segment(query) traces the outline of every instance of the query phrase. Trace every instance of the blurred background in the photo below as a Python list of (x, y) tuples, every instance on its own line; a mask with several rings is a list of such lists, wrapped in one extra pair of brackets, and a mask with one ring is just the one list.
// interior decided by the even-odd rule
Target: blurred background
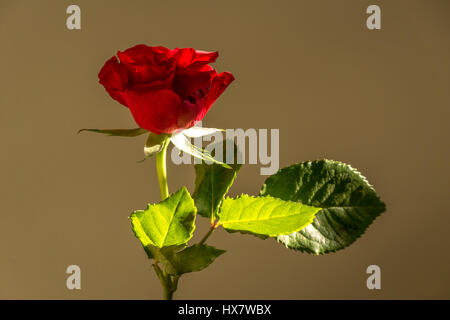
[[(0, 299), (160, 299), (161, 287), (140, 244), (132, 233), (128, 216), (133, 210), (145, 208), (147, 203), (160, 201), (153, 158), (141, 164), (145, 137), (119, 138), (87, 133), (76, 135), (80, 128), (132, 128), (136, 126), (128, 110), (110, 98), (98, 82), (97, 74), (104, 62), (118, 52), (139, 43), (221, 52), (214, 66), (218, 71), (231, 71), (237, 78), (210, 110), (202, 124), (207, 127), (230, 128), (280, 128), (280, 168), (301, 161), (325, 158), (343, 161), (360, 170), (374, 186), (388, 208), (352, 246), (333, 254), (317, 256), (287, 250), (273, 240), (262, 240), (249, 235), (229, 234), (219, 229), (207, 243), (228, 251), (204, 271), (183, 275), (175, 299), (450, 299), (449, 182), (449, 165), (450, 1), (419, 1), (331, 1), (257, 0), (245, 1), (174, 1), (0, 0), (0, 147)], [(257, 194), (266, 177), (260, 175), (260, 165), (244, 165), (231, 190), (231, 196), (242, 193)], [(169, 164), (169, 185), (172, 193), (185, 184), (193, 191), (194, 171), (192, 166)], [(72, 264), (80, 265), (82, 290), (66, 289), (66, 267)], [(382, 30), (368, 30), (366, 9), (371, 3), (381, 6)], [(81, 30), (68, 30), (66, 8), (73, 3), (81, 7)], [(381, 290), (368, 290), (366, 268), (373, 263), (381, 268)], [(198, 216), (196, 240), (206, 233), (209, 221)]]

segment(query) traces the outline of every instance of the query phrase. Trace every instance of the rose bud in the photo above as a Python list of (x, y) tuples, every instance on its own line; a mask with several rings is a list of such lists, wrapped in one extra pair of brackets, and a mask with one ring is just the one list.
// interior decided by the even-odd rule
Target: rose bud
[(111, 97), (129, 108), (136, 122), (140, 127), (157, 134), (164, 133), (168, 134), (192, 127), (204, 117), (211, 106), (234, 79), (233, 74), (226, 72), (218, 73), (208, 64), (215, 61), (218, 56), (218, 52), (209, 52), (199, 51), (189, 48), (171, 50), (161, 46), (153, 47), (142, 45), (137, 45), (118, 54), (107, 61), (99, 72), (99, 80)]

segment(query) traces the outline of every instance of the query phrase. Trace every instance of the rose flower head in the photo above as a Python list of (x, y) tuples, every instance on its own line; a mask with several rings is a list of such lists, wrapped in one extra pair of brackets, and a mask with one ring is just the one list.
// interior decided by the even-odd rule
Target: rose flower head
[(211, 106), (234, 79), (233, 75), (228, 72), (217, 73), (209, 64), (214, 62), (218, 56), (218, 52), (212, 52), (198, 51), (191, 48), (177, 48), (173, 50), (160, 46), (153, 47), (144, 45), (137, 45), (118, 54), (107, 61), (99, 72), (99, 80), (111, 97), (123, 105), (129, 108), (136, 122), (140, 127), (157, 134), (164, 133), (168, 134), (192, 127), (204, 117)]

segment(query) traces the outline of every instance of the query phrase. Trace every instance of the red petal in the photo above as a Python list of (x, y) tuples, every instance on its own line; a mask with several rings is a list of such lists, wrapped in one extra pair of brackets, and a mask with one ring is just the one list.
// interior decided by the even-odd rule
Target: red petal
[(145, 91), (152, 90), (171, 89), (172, 87), (172, 83), (175, 75), (176, 74), (172, 73), (166, 78), (161, 80), (157, 80), (146, 83), (137, 84), (133, 85), (130, 89), (134, 91)]
[(215, 62), (215, 61), (219, 55), (220, 54), (216, 51), (214, 52), (198, 51), (197, 49), (196, 53), (196, 57), (194, 62), (198, 62), (211, 63)]
[(130, 91), (127, 100), (131, 112), (137, 124), (141, 127), (157, 134), (164, 133), (171, 133), (180, 128), (177, 125), (177, 114), (180, 104), (180, 98), (172, 90), (162, 90), (142, 92), (138, 91)]
[(114, 99), (126, 106), (126, 102), (123, 96), (124, 90), (126, 90), (129, 82), (126, 70), (123, 65), (119, 64), (116, 57), (111, 57), (104, 65), (100, 71), (98, 77), (99, 77), (99, 81), (110, 95)]
[(159, 59), (169, 59), (171, 55), (171, 50), (161, 46), (153, 47), (142, 44), (129, 48), (122, 52), (118, 51), (117, 55), (122, 63), (129, 64), (143, 65), (153, 61), (155, 58), (155, 56), (159, 56)]
[(204, 109), (203, 99), (196, 101), (193, 103), (188, 100), (184, 100), (181, 105), (179, 109), (179, 113), (177, 119), (177, 123), (178, 127), (182, 129), (186, 129), (191, 127), (195, 125), (198, 121), (202, 120), (206, 113)]
[(196, 93), (200, 89), (205, 89), (205, 93), (208, 90), (211, 84), (212, 80), (217, 74), (215, 70), (211, 68), (210, 70), (206, 71), (193, 70), (190, 68), (182, 69), (176, 73), (173, 82), (173, 88), (176, 93), (183, 99), (184, 99), (191, 95)]
[(174, 66), (168, 65), (161, 66), (153, 64), (155, 65), (133, 66), (126, 65), (130, 80), (130, 87), (133, 88), (133, 87), (154, 82), (159, 82), (163, 85), (170, 86), (172, 81), (173, 77)]
[(195, 97), (197, 98), (193, 101), (191, 103), (190, 99), (183, 100), (180, 109), (178, 117), (177, 123), (179, 127), (185, 129), (193, 126), (204, 118), (209, 109), (214, 102), (234, 79), (233, 75), (227, 72), (223, 72), (213, 78), (210, 90), (204, 98), (200, 97)]
[(126, 92), (117, 90), (110, 90), (106, 89), (109, 94), (112, 98), (120, 103), (125, 106), (128, 107), (127, 101), (126, 98)]
[(189, 66), (194, 64), (200, 67), (205, 64), (212, 63), (216, 60), (218, 56), (218, 52), (197, 51), (191, 48), (186, 48), (178, 49), (178, 48), (174, 50), (174, 58), (176, 58), (178, 67), (185, 68)]
[(171, 75), (175, 69), (175, 59), (170, 56), (172, 55), (171, 50), (164, 47), (151, 47), (144, 45), (137, 45), (122, 52), (118, 51), (118, 56), (121, 62), (125, 67), (128, 73), (130, 80), (130, 87), (137, 86), (155, 81), (160, 81), (163, 85), (157, 89), (169, 87), (172, 80)]
[(235, 78), (234, 77), (231, 73), (227, 72), (223, 72), (219, 74), (212, 80), (212, 82), (211, 87), (205, 101), (205, 107), (206, 109), (205, 114), (211, 106), (216, 100), (224, 91), (228, 86)]

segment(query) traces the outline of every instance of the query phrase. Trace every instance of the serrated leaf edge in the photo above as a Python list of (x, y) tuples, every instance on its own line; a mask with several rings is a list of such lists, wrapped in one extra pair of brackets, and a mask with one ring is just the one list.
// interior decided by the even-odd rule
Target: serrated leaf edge
[[(291, 167), (297, 165), (306, 164), (310, 164), (310, 165), (314, 162), (323, 161), (332, 163), (343, 167), (347, 167), (366, 183), (369, 188), (374, 191), (377, 198), (380, 202), (385, 205), (379, 207), (384, 209), (374, 216), (371, 224), (364, 228), (361, 234), (356, 237), (352, 242), (346, 245), (341, 248), (328, 251), (322, 251), (314, 252), (306, 250), (299, 248), (292, 248), (281, 242), (278, 238), (279, 236), (275, 237), (276, 241), (287, 248), (294, 251), (316, 255), (324, 255), (330, 253), (334, 253), (338, 251), (342, 250), (353, 244), (357, 240), (365, 234), (367, 230), (380, 215), (386, 211), (386, 205), (376, 191), (373, 186), (363, 174), (357, 169), (353, 167), (349, 164), (339, 161), (330, 159), (315, 159), (317, 160), (312, 160), (295, 163), (288, 166), (282, 168), (277, 171), (274, 175), (287, 171)], [(268, 180), (273, 176), (269, 176), (265, 181), (260, 191), (261, 194), (265, 186), (267, 180)], [(325, 209), (334, 208), (332, 207), (325, 207), (321, 209)], [(314, 215), (314, 217), (320, 213), (320, 211)], [(287, 234), (285, 235), (279, 235), (282, 236), (287, 236), (291, 234)], [(290, 233), (292, 234), (299, 231), (297, 231)], [(314, 242), (318, 241), (310, 240)], [(310, 223), (308, 226), (312, 224)]]
[[(278, 236), (289, 235), (293, 233), (297, 232), (308, 226), (313, 222), (316, 215), (320, 212), (322, 208), (312, 206), (303, 204), (302, 205), (312, 208), (319, 209), (313, 214), (312, 218), (308, 219), (307, 221), (308, 223), (304, 226), (300, 228), (285, 234), (281, 235), (272, 236), (270, 235), (255, 233), (250, 231), (242, 230), (228, 229), (224, 227), (225, 230), (229, 232), (239, 232), (245, 234), (251, 234), (259, 236), (263, 236), (265, 240), (265, 238), (277, 238)], [(284, 202), (288, 202), (296, 204), (300, 203), (298, 202), (289, 200), (285, 200), (278, 198), (270, 196), (255, 196), (242, 193), (242, 194), (234, 198), (228, 197), (229, 196), (224, 197), (222, 201), (226, 199), (236, 200), (239, 199), (246, 197), (247, 198), (254, 198), (252, 199), (261, 198), (266, 198), (277, 199)], [(217, 225), (218, 226), (223, 226), (223, 222), (222, 224), (220, 220), (220, 210), (218, 216), (219, 218)], [(221, 210), (222, 206), (220, 209)]]

